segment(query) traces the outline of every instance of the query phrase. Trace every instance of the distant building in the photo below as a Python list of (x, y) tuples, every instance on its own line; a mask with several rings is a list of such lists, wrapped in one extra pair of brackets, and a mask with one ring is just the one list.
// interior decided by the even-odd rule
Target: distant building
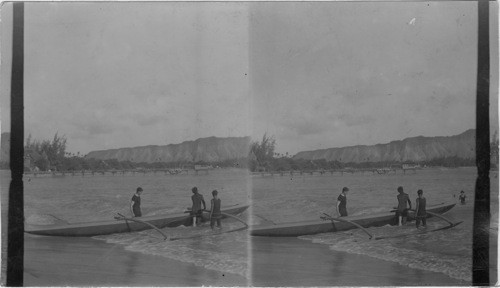
[(208, 170), (214, 168), (210, 165), (194, 165), (194, 170), (198, 171), (199, 170)]
[(413, 169), (420, 168), (420, 165), (412, 163), (403, 163), (402, 165), (402, 169)]

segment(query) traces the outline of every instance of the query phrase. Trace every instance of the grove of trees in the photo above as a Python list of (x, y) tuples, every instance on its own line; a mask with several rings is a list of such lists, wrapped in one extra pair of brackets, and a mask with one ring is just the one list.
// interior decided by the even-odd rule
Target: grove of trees
[(250, 146), (249, 158), (250, 160), (249, 166), (251, 171), (259, 171), (270, 170), (270, 169), (275, 161), (274, 154), (276, 142), (273, 136), (269, 136), (265, 133), (260, 143), (258, 142), (252, 142)]
[(66, 154), (66, 140), (65, 136), (59, 136), (57, 132), (53, 137), (52, 141), (48, 140), (39, 141), (37, 140), (32, 140), (31, 134), (28, 136), (25, 147), (25, 156), (29, 155), (34, 162), (33, 164), (37, 167), (42, 170), (47, 170), (51, 168), (55, 168), (58, 169), (62, 168), (65, 162)]

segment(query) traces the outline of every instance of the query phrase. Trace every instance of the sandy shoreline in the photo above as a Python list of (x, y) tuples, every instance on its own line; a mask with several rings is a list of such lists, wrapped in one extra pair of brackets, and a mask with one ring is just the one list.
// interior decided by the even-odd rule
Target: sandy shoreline
[(89, 238), (50, 237), (25, 235), (25, 253), (24, 286), (248, 286), (246, 278), (239, 275), (221, 273), (217, 271), (209, 270), (190, 264), (162, 257), (127, 251), (120, 246)]
[(89, 238), (68, 238), (25, 235), (25, 259), (24, 286), (360, 286), (438, 286), (442, 285), (469, 286), (470, 284), (447, 276), (443, 274), (408, 268), (395, 263), (380, 260), (365, 256), (330, 251), (327, 245), (315, 244), (295, 238), (277, 238), (253, 237), (252, 275), (251, 281), (239, 275), (218, 272), (168, 258), (127, 251), (119, 245), (109, 244)]

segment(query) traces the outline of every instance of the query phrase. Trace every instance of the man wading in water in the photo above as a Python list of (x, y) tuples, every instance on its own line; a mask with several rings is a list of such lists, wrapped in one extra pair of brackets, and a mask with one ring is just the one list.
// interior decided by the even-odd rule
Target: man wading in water
[(345, 187), (342, 189), (342, 193), (338, 196), (336, 208), (337, 208), (337, 212), (340, 217), (344, 217), (348, 216), (347, 210), (346, 205), (347, 207), (347, 202), (346, 193), (350, 190), (346, 187)]
[[(398, 218), (398, 226), (402, 226), (402, 225), (406, 224), (408, 212), (410, 209), (411, 211), (412, 205), (408, 194), (404, 193), (403, 187), (399, 186), (401, 187), (396, 188), (399, 193), (399, 195), (397, 195), (398, 203), (396, 214)], [(408, 208), (406, 204), (408, 203), (409, 205), (409, 209)]]
[(415, 218), (416, 220), (416, 228), (418, 229), (420, 225), (420, 222), (422, 222), (424, 228), (426, 228), (426, 199), (423, 195), (423, 190), (419, 189), (417, 192), (418, 197), (416, 200)]
[[(206, 204), (203, 195), (199, 194), (198, 191), (197, 187), (193, 187), (192, 190), (193, 196), (192, 194), (191, 200), (192, 198), (192, 204), (191, 215), (193, 218), (193, 226), (195, 226), (200, 223), (202, 216), (202, 214), (203, 210), (207, 210), (206, 209)], [(203, 204), (203, 208), (202, 210), (201, 205), (202, 204)]]
[(213, 190), (212, 192), (213, 198), (211, 201), (210, 220), (210, 225), (213, 231), (214, 227), (216, 221), (217, 223), (217, 227), (221, 229), (221, 220), (222, 216), (221, 211), (221, 200), (218, 196), (218, 192), (217, 190)]
[(141, 217), (142, 215), (140, 206), (141, 204), (141, 200), (140, 196), (142, 193), (143, 189), (140, 187), (138, 187), (135, 194), (133, 196), (131, 200), (130, 208), (132, 213), (133, 217)]

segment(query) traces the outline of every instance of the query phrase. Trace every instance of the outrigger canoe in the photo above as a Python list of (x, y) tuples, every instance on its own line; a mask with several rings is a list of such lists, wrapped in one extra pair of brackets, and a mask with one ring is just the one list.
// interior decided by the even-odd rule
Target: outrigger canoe
[[(250, 235), (255, 236), (292, 237), (294, 237), (305, 235), (312, 235), (322, 233), (342, 231), (358, 228), (351, 223), (340, 221), (329, 221), (321, 220), (318, 216), (318, 220), (314, 220), (295, 222), (289, 222), (285, 223), (254, 226), (250, 226)], [(365, 228), (372, 227), (378, 227), (388, 225), (392, 225), (396, 223), (395, 212), (388, 212), (386, 213), (380, 213), (376, 214), (346, 217), (344, 219), (355, 223)], [(453, 208), (457, 204), (441, 204), (438, 205), (427, 207), (427, 211), (438, 214), (442, 214)], [(432, 217), (433, 216), (427, 213), (427, 218)]]
[[(50, 225), (29, 225), (25, 230), (26, 233), (49, 236), (63, 236), (78, 237), (102, 235), (118, 233), (124, 233), (152, 229), (152, 227), (144, 223), (122, 220), (109, 220), (111, 221), (88, 222)], [(192, 218), (184, 213), (178, 213), (174, 214), (160, 215), (133, 218), (139, 220), (142, 222), (146, 222), (158, 228), (171, 227), (175, 227), (183, 225), (187, 226), (192, 225)], [(250, 205), (235, 205), (222, 208), (221, 211), (227, 214), (236, 215), (245, 211)]]

